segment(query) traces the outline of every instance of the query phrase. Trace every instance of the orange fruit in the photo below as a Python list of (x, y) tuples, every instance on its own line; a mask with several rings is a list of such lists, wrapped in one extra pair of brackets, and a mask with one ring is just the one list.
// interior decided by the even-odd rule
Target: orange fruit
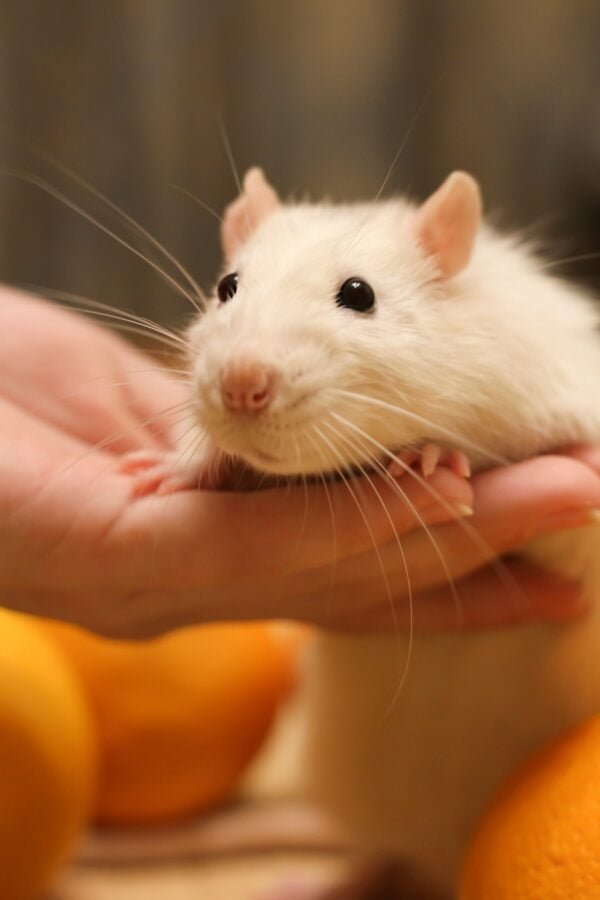
[(238, 780), (266, 736), (277, 708), (293, 681), (297, 645), (282, 626), (259, 624), (191, 627), (145, 643), (105, 640), (68, 625), (47, 622), (47, 629), (78, 671), (95, 718), (100, 750), (100, 770), (94, 815), (104, 823), (143, 823), (170, 819), (211, 807), (232, 793)]
[(460, 879), (459, 900), (572, 900), (600, 900), (600, 715), (582, 724), (537, 754), (509, 780), (486, 811), (470, 843)]
[(0, 896), (9, 900), (32, 900), (47, 886), (57, 868), (65, 861), (89, 814), (95, 779), (95, 738), (91, 718), (77, 678), (68, 663), (35, 621), (27, 617), (0, 610)]

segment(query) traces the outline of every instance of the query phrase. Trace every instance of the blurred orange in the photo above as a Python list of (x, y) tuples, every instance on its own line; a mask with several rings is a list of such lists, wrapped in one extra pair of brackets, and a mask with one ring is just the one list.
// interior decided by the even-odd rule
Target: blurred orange
[(0, 895), (7, 900), (28, 900), (39, 895), (60, 864), (64, 862), (89, 814), (95, 779), (95, 739), (92, 722), (78, 679), (69, 663), (31, 618), (0, 610)]
[(285, 626), (259, 624), (192, 627), (143, 644), (102, 639), (79, 629), (59, 623), (46, 623), (45, 627), (79, 673), (95, 718), (100, 746), (100, 775), (95, 807), (96, 819), (106, 823), (141, 823), (166, 820), (211, 807), (231, 794), (240, 776), (266, 736), (278, 705), (293, 683), (300, 630)]
[(506, 785), (486, 812), (470, 844), (460, 880), (460, 900), (587, 900), (600, 900), (600, 715), (576, 728), (532, 758)]

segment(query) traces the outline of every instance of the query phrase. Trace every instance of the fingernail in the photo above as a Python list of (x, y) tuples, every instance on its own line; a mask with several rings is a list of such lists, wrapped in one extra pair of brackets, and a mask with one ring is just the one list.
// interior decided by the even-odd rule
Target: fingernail
[(426, 514), (433, 510), (436, 514), (439, 511), (446, 514), (444, 518), (453, 514), (455, 519), (462, 519), (474, 516), (474, 509), (469, 505), (449, 498), (445, 498), (441, 496), (432, 500), (431, 497), (425, 496), (423, 499), (423, 505), (417, 504), (421, 513)]
[(592, 524), (600, 524), (600, 508), (586, 508), (572, 509), (553, 513), (540, 520), (541, 529), (546, 530), (556, 530), (581, 527)]
[(466, 504), (458, 503), (453, 503), (452, 505), (454, 510), (456, 511), (459, 517), (464, 518), (473, 516), (475, 510), (470, 506)]

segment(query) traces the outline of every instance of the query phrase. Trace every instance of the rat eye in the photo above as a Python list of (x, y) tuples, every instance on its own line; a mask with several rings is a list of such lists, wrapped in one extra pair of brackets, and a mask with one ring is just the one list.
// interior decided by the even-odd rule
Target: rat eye
[(360, 312), (367, 312), (373, 309), (375, 302), (375, 296), (372, 287), (366, 282), (356, 277), (352, 277), (345, 281), (342, 285), (336, 297), (336, 302), (338, 306), (348, 308)]
[(217, 289), (219, 300), (224, 303), (233, 298), (237, 291), (238, 283), (238, 277), (237, 273), (231, 273), (226, 275), (219, 281)]

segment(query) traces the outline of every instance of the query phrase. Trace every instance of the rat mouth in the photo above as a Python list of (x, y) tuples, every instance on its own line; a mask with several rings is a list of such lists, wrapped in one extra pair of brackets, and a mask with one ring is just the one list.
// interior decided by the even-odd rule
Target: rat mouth
[(267, 464), (280, 464), (285, 461), (263, 450), (256, 448), (252, 448), (251, 452), (254, 457), (260, 462)]
[[(221, 469), (225, 475), (217, 479), (219, 488), (231, 490), (239, 489), (243, 491), (276, 486), (339, 482), (364, 477), (384, 476), (392, 460), (400, 457), (415, 444), (400, 444), (385, 449), (383, 445), (363, 459), (349, 458), (342, 444), (328, 444), (330, 452), (326, 452), (328, 447), (322, 447), (320, 453), (315, 452), (316, 441), (303, 441), (301, 432), (294, 428), (262, 434), (259, 428), (239, 427), (232, 429), (225, 427), (227, 423), (220, 420), (213, 422), (204, 421), (204, 427), (223, 462)], [(249, 425), (254, 423), (250, 418)]]
[(368, 476), (381, 475), (386, 467), (387, 460), (383, 455), (374, 462), (361, 464), (349, 464), (331, 469), (308, 472), (286, 471), (272, 471), (271, 465), (284, 466), (286, 460), (253, 447), (248, 453), (224, 453), (217, 480), (214, 487), (220, 490), (250, 492), (288, 486), (332, 484)]

